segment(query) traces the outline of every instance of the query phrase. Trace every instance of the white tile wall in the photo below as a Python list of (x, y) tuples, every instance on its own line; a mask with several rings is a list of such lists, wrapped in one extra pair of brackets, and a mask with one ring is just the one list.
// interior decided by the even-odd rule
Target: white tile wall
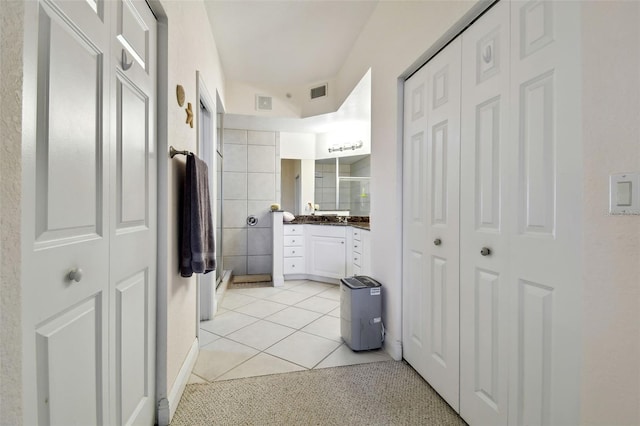
[(254, 256), (247, 256), (247, 274), (270, 274), (272, 271), (272, 255), (256, 255)]
[(261, 201), (247, 201), (247, 215), (255, 215), (258, 219), (258, 223), (255, 228), (271, 228), (272, 222), (270, 206), (273, 202)]
[(270, 255), (272, 252), (272, 232), (270, 228), (263, 228), (249, 227), (248, 232), (248, 249), (247, 253), (249, 256), (258, 255)]
[(275, 146), (276, 142), (275, 132), (255, 131), (248, 131), (248, 143), (254, 145), (268, 145)]
[(224, 255), (227, 256), (240, 255), (238, 256), (247, 255), (247, 229), (241, 228), (229, 228), (224, 230), (223, 237), (223, 241)]
[(276, 171), (276, 165), (275, 146), (271, 146), (249, 145), (247, 157), (248, 161), (248, 171), (252, 172), (275, 173)]
[(239, 172), (223, 172), (223, 199), (226, 200), (247, 200), (247, 174)]
[(275, 201), (275, 174), (271, 173), (251, 173), (247, 173), (247, 200), (263, 200), (271, 203)]
[(247, 172), (248, 149), (247, 145), (241, 145), (224, 143), (223, 171), (228, 172)]
[(248, 134), (247, 130), (228, 129), (224, 129), (223, 135), (223, 139), (225, 144), (242, 144), (246, 145), (248, 138)]
[(242, 228), (246, 226), (246, 219), (248, 215), (248, 204), (246, 200), (225, 200), (223, 204), (223, 226), (226, 228)]

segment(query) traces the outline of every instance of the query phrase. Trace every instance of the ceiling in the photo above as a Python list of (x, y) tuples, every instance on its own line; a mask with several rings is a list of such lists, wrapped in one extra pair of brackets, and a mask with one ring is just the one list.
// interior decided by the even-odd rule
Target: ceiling
[(348, 0), (320, 0), (302, 1), (298, 0), (280, 1), (271, 0), (253, 1), (238, 0), (230, 1), (206, 0), (205, 3), (225, 75), (227, 79), (259, 85), (283, 87), (309, 85), (324, 82), (336, 76), (379, 0), (352, 1)]

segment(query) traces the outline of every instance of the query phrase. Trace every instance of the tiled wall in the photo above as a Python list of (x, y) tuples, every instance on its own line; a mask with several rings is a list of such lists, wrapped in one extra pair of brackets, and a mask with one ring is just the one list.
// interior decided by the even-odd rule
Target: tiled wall
[[(257, 274), (271, 274), (272, 254), (272, 239), (270, 205), (280, 201), (280, 175), (279, 138), (277, 132), (264, 132), (225, 128), (223, 138), (224, 143), (223, 160), (223, 254), (224, 269), (232, 269), (234, 275)], [(258, 220), (257, 226), (247, 226), (247, 218), (250, 214), (256, 216)]]

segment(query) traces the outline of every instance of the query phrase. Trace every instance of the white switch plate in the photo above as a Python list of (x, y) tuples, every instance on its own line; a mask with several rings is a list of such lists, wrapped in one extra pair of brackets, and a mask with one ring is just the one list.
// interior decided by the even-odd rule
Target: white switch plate
[(616, 173), (610, 175), (610, 213), (616, 215), (640, 215), (640, 173)]

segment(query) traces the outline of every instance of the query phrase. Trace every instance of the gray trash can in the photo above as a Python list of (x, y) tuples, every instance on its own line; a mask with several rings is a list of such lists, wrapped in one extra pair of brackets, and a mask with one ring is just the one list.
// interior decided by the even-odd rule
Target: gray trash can
[(348, 346), (355, 351), (375, 349), (380, 348), (383, 342), (382, 305), (382, 287), (380, 283), (367, 276), (356, 276), (341, 279), (340, 290), (341, 336)]

